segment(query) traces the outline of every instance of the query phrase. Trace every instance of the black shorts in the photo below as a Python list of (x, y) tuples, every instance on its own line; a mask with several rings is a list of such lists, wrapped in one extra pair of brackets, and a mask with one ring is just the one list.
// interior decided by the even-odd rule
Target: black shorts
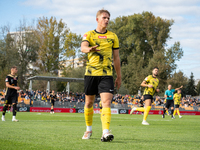
[(51, 106), (54, 106), (55, 101), (53, 100), (51, 100)]
[(175, 105), (175, 108), (179, 108), (180, 105)]
[(18, 101), (18, 96), (16, 95), (17, 96), (12, 96), (6, 95), (5, 98), (5, 104), (11, 104), (16, 103), (17, 105)]
[(167, 100), (166, 104), (166, 108), (169, 109), (170, 107), (174, 107), (174, 101), (172, 100)]
[(151, 99), (151, 102), (153, 102), (153, 98), (152, 95), (143, 95), (144, 99), (144, 101), (148, 99)]
[(113, 95), (114, 91), (114, 86), (113, 77), (111, 76), (85, 76), (84, 79), (84, 91), (86, 95), (97, 95), (101, 93), (112, 93)]

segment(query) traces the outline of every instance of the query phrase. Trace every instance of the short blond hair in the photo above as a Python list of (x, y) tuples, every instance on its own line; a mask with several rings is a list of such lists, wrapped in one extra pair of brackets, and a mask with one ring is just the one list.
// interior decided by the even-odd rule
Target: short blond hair
[(98, 18), (98, 16), (105, 12), (106, 13), (110, 16), (110, 12), (108, 10), (102, 9), (98, 11), (96, 15), (96, 18)]

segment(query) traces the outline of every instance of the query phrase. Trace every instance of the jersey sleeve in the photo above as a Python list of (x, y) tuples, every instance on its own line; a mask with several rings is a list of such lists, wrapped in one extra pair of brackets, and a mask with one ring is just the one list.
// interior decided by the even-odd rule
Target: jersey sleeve
[(150, 81), (150, 76), (148, 76), (143, 80), (146, 81), (148, 84)]
[(112, 50), (119, 49), (119, 42), (118, 38), (116, 34), (114, 34), (114, 43), (112, 48), (114, 49)]
[(165, 90), (165, 95), (169, 96), (168, 95), (168, 92), (166, 91)]
[(175, 89), (170, 90), (173, 92), (175, 92)]
[(10, 77), (8, 76), (6, 76), (5, 82), (9, 82), (10, 84)]
[(82, 42), (86, 41), (90, 43), (90, 32), (91, 31), (87, 32), (83, 35)]

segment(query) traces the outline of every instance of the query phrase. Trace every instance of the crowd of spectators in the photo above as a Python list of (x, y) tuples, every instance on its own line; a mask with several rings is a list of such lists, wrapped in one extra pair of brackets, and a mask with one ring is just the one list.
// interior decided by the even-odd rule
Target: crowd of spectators
[[(119, 94), (115, 94), (117, 95), (114, 95), (112, 103), (115, 104), (120, 104), (124, 105), (122, 104), (135, 105), (141, 105), (139, 104), (143, 103), (142, 98), (140, 95), (125, 95), (123, 96)], [(200, 106), (200, 96), (199, 98), (197, 97), (192, 97), (188, 96), (186, 97), (182, 97), (181, 103), (180, 106), (188, 107), (199, 106)], [(153, 101), (152, 105), (156, 106), (160, 106), (164, 104), (165, 102), (165, 98), (163, 97), (155, 96), (153, 100)]]
[[(32, 90), (27, 90), (24, 92), (25, 91), (20, 91), (19, 96), (23, 97), (21, 98), (29, 99), (34, 102), (37, 101), (50, 102), (50, 97), (51, 91), (47, 92), (45, 89), (44, 91), (40, 90), (30, 91)], [(83, 103), (84, 105), (85, 101), (85, 94), (83, 93), (77, 93), (79, 92), (74, 93), (70, 92), (69, 94), (66, 92), (56, 92), (57, 100), (55, 101), (57, 101), (61, 104), (65, 102), (72, 102)]]
[[(50, 102), (50, 96), (51, 92), (52, 91), (48, 92), (44, 90), (27, 90), (27, 88), (24, 92), (22, 89), (19, 93), (19, 96), (23, 102), (24, 99), (30, 101), (30, 105), (37, 101)], [(130, 105), (128, 106), (137, 105), (141, 105), (142, 102), (143, 104), (142, 97), (139, 95), (127, 95), (129, 94), (124, 95), (118, 94), (113, 95), (112, 104), (121, 105)], [(57, 96), (57, 101), (61, 104), (65, 102), (76, 102), (76, 104), (80, 104), (84, 105), (85, 103), (85, 94), (83, 93), (77, 93), (79, 92), (74, 93), (70, 92), (71, 93), (63, 92), (56, 92)], [(181, 102), (180, 106), (188, 107), (193, 106), (200, 106), (200, 97), (194, 97), (186, 96), (188, 97), (183, 97)], [(153, 101), (152, 105), (159, 106), (163, 105), (165, 100), (165, 98), (163, 97), (155, 96)], [(1, 92), (1, 96), (0, 100), (3, 100), (4, 98), (5, 89)], [(95, 103), (98, 103), (100, 100), (99, 96), (96, 96)]]

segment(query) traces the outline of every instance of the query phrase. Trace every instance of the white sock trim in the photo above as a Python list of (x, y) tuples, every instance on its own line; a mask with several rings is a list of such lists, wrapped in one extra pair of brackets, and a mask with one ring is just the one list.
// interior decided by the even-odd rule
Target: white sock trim
[(86, 131), (92, 131), (92, 126), (87, 126), (86, 129)]
[(103, 134), (108, 133), (110, 131), (108, 129), (104, 129), (103, 132)]

